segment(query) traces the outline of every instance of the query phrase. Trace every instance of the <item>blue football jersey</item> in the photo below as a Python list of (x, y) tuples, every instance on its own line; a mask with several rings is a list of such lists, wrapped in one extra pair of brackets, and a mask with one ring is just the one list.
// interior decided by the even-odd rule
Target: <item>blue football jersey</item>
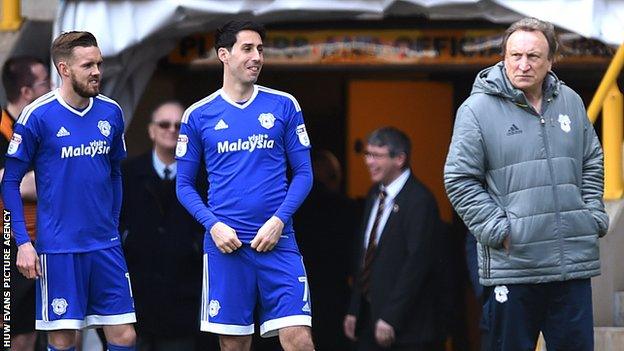
[[(286, 171), (288, 163), (287, 155), (300, 151), (309, 152), (310, 145), (300, 106), (294, 97), (286, 93), (256, 85), (250, 99), (242, 104), (232, 101), (223, 91), (219, 90), (189, 107), (184, 114), (176, 152), (177, 159), (196, 162), (205, 161), (210, 186), (208, 193), (208, 208), (218, 220), (233, 228), (243, 243), (249, 243), (263, 224), (275, 213), (284, 200), (289, 186)], [(293, 233), (292, 220), (285, 223), (284, 234)], [(211, 240), (206, 240), (207, 244), (213, 244)]]
[(59, 91), (55, 90), (39, 98), (25, 108), (16, 124), (13, 137), (6, 155), (34, 165), (37, 193), (37, 234), (36, 247), (39, 253), (67, 253), (86, 252), (110, 247), (121, 244), (116, 224), (118, 219), (113, 218), (113, 187), (111, 177), (111, 162), (117, 162), (126, 157), (124, 137), (124, 124), (122, 110), (116, 102), (102, 95), (90, 99), (87, 108), (78, 111), (66, 103), (60, 95)]

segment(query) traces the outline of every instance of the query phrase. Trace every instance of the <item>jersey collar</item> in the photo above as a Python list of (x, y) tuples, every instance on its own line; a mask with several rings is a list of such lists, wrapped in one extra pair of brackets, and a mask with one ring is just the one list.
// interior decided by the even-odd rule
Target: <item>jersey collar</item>
[(55, 95), (60, 104), (73, 113), (81, 117), (85, 115), (89, 112), (93, 105), (93, 97), (89, 98), (89, 103), (87, 107), (84, 110), (80, 111), (77, 110), (65, 102), (60, 94), (60, 90), (56, 89), (54, 92)]
[(250, 98), (243, 104), (238, 103), (234, 101), (225, 93), (223, 89), (220, 89), (220, 94), (223, 99), (231, 105), (240, 109), (244, 109), (252, 103), (256, 97), (258, 93), (258, 89), (257, 85), (254, 84), (253, 88), (253, 92)]

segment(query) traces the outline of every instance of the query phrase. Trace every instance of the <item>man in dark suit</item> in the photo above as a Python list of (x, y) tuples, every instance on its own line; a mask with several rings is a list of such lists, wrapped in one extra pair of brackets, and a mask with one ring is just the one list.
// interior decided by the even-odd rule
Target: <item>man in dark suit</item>
[(203, 229), (178, 202), (175, 193), (176, 164), (174, 155), (183, 109), (178, 102), (165, 102), (154, 110), (148, 130), (153, 146), (152, 150), (122, 164), (124, 193), (120, 225), (124, 240), (124, 249), (132, 284), (137, 314), (137, 351), (177, 350), (184, 351), (195, 350), (199, 324), (198, 315), (202, 276), (202, 249)]
[(431, 193), (410, 171), (410, 139), (396, 128), (386, 127), (374, 131), (368, 136), (365, 158), (374, 185), (368, 195), (358, 247), (358, 272), (355, 278), (349, 309), (344, 321), (344, 331), (348, 338), (357, 341), (357, 350), (442, 350), (444, 334), (442, 330), (444, 303), (441, 299), (439, 268), (439, 240), (440, 221), (436, 201)]

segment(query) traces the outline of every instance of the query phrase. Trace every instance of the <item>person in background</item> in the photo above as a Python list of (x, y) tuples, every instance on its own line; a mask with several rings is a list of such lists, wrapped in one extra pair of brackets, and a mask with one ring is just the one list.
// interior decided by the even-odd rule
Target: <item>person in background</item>
[(203, 229), (176, 199), (175, 192), (175, 181), (177, 168), (175, 149), (184, 108), (178, 101), (167, 101), (154, 108), (148, 128), (148, 134), (153, 143), (152, 149), (141, 155), (126, 161), (122, 164), (123, 187), (123, 200), (119, 230), (123, 233), (123, 247), (132, 281), (132, 286), (137, 314), (137, 350), (142, 351), (196, 351), (199, 320), (198, 314), (202, 281), (202, 253)]
[[(7, 106), (2, 109), (2, 115), (0, 123), (0, 141), (0, 180), (4, 173), (5, 154), (13, 134), (13, 128), (24, 107), (31, 103), (36, 99), (50, 91), (51, 87), (48, 69), (40, 59), (27, 56), (21, 56), (8, 59), (3, 66), (2, 75), (2, 81), (7, 97)], [(35, 308), (35, 288), (34, 281), (26, 278), (18, 272), (16, 264), (16, 254), (18, 250), (14, 240), (11, 240), (11, 254), (10, 263), (12, 280), (11, 293), (11, 349), (15, 351), (29, 351), (34, 350), (37, 337), (34, 324)], [(24, 177), (20, 185), (20, 191), (24, 206), (24, 214), (27, 231), (32, 242), (36, 237), (36, 190), (34, 173), (31, 169)], [(4, 203), (0, 204), (4, 209)]]
[(346, 336), (357, 343), (357, 350), (377, 350), (434, 351), (442, 350), (446, 333), (444, 322), (446, 309), (442, 291), (443, 283), (438, 273), (440, 252), (442, 245), (440, 238), (441, 222), (436, 201), (432, 193), (415, 177), (410, 168), (411, 142), (405, 133), (393, 127), (383, 127), (372, 132), (367, 139), (365, 162), (374, 184), (368, 194), (359, 238), (356, 242), (359, 254), (356, 261), (359, 267), (354, 284), (348, 312), (344, 319), (344, 331)]

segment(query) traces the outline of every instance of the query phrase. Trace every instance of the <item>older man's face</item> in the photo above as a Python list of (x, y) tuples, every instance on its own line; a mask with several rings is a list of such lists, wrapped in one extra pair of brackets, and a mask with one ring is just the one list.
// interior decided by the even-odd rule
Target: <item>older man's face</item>
[(386, 146), (377, 146), (368, 144), (366, 148), (365, 157), (365, 163), (370, 173), (371, 179), (375, 183), (379, 183), (387, 185), (399, 177), (402, 172), (402, 168), (405, 163), (405, 155), (403, 154), (391, 157), (389, 148)]
[(153, 114), (152, 121), (149, 127), (149, 135), (155, 146), (159, 148), (173, 152), (175, 149), (179, 132), (181, 119), (183, 112), (182, 108), (178, 104), (166, 104), (158, 108)]
[(521, 90), (530, 95), (538, 95), (541, 91), (543, 82), (548, 72), (552, 66), (552, 60), (548, 58), (549, 47), (545, 36), (540, 31), (523, 31), (519, 30), (511, 34), (507, 41), (504, 61), (506, 74), (514, 87)]

